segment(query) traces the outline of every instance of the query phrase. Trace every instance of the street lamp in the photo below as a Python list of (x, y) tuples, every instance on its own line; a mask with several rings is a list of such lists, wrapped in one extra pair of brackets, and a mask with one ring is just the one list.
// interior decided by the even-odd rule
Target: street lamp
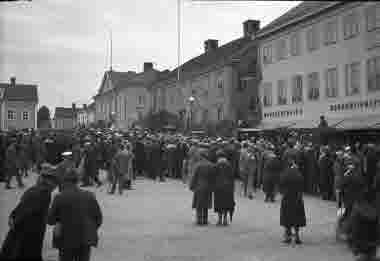
[(188, 99), (188, 101), (190, 105), (190, 113), (189, 128), (191, 132), (192, 123), (193, 119), (193, 105), (195, 101), (195, 98), (192, 96), (191, 95)]

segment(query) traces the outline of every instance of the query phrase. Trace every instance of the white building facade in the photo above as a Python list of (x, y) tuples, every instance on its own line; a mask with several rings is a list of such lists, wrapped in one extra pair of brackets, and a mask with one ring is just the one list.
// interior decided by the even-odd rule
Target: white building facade
[(320, 116), (324, 115), (330, 126), (346, 128), (355, 128), (372, 127), (380, 122), (380, 3), (374, 2), (322, 2), (312, 7), (313, 2), (303, 2), (298, 6), (298, 10), (309, 7), (309, 13), (297, 14), (297, 9), (293, 9), (262, 29), (258, 34), (260, 46), (259, 51), (259, 59), (262, 72), (262, 80), (259, 87), (260, 98), (262, 103), (262, 128), (272, 128), (290, 126), (297, 128), (312, 128), (318, 125)]

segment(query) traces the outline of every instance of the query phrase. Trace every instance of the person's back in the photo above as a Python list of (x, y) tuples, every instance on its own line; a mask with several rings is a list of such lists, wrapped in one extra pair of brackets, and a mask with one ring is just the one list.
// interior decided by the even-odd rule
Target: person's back
[[(102, 213), (95, 197), (93, 193), (88, 191), (82, 190), (77, 187), (75, 180), (75, 184), (67, 184), (62, 191), (62, 192), (55, 197), (50, 210), (48, 220), (48, 224), (53, 225), (60, 223), (61, 231), (59, 238), (55, 242), (55, 247), (59, 248), (61, 253), (74, 255), (73, 251), (89, 251), (90, 246), (97, 246), (98, 240), (97, 230), (102, 223)], [(75, 173), (71, 173), (71, 178), (76, 180)]]

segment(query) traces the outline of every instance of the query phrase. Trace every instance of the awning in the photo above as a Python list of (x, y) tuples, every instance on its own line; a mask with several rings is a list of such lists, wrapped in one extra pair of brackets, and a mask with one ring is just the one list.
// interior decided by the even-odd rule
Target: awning
[(295, 123), (289, 122), (276, 123), (270, 122), (261, 122), (260, 124), (255, 127), (255, 128), (265, 130), (273, 130), (283, 128), (292, 128), (293, 125), (295, 125)]
[(375, 115), (373, 116), (360, 117), (354, 118), (350, 118), (346, 119), (339, 124), (336, 128), (341, 129), (353, 129), (351, 130), (360, 129), (371, 129), (380, 128), (380, 117), (379, 115)]

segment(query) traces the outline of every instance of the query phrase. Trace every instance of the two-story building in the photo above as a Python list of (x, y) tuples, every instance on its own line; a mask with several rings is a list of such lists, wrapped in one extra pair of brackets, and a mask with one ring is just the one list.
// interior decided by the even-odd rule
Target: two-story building
[(77, 114), (78, 110), (75, 103), (73, 103), (71, 108), (60, 107), (56, 107), (55, 110), (53, 121), (53, 128), (58, 129), (72, 129), (76, 127), (77, 125)]
[(95, 102), (96, 111), (95, 115), (96, 121), (112, 122), (116, 129), (125, 130), (131, 127), (132, 123), (144, 117), (150, 111), (150, 99), (148, 89), (151, 84), (163, 73), (167, 73), (166, 71), (161, 72), (153, 68), (153, 63), (144, 63), (144, 70), (140, 73), (130, 71), (126, 72), (106, 71), (97, 94), (93, 97)]
[(380, 122), (380, 3), (374, 2), (359, 2), (329, 1), (325, 2), (305, 1), (278, 18), (258, 32), (257, 37), (260, 43), (260, 65), (262, 73), (262, 79), (259, 90), (263, 107), (261, 127), (265, 129), (290, 126), (296, 128), (312, 128), (317, 126), (321, 115), (325, 116), (330, 126), (334, 126), (349, 129), (374, 127)]
[(237, 123), (240, 120), (249, 120), (256, 124), (259, 118), (257, 96), (258, 98), (257, 88), (259, 80), (257, 76), (257, 41), (253, 39), (260, 26), (260, 22), (255, 20), (247, 20), (243, 25), (243, 36), (218, 47), (218, 40), (209, 39), (204, 42), (204, 53), (184, 63), (164, 77), (153, 83), (150, 89), (152, 100), (152, 107), (155, 112), (162, 110), (177, 114), (182, 119), (187, 122), (191, 121), (191, 124), (199, 125), (203, 125), (209, 122), (216, 122), (224, 120), (230, 120)]
[(10, 79), (10, 83), (0, 83), (0, 108), (1, 106), (0, 115), (0, 126), (1, 130), (5, 131), (25, 129), (37, 129), (37, 116), (38, 98), (37, 85), (23, 84), (16, 83), (16, 79), (17, 78), (13, 77)]

